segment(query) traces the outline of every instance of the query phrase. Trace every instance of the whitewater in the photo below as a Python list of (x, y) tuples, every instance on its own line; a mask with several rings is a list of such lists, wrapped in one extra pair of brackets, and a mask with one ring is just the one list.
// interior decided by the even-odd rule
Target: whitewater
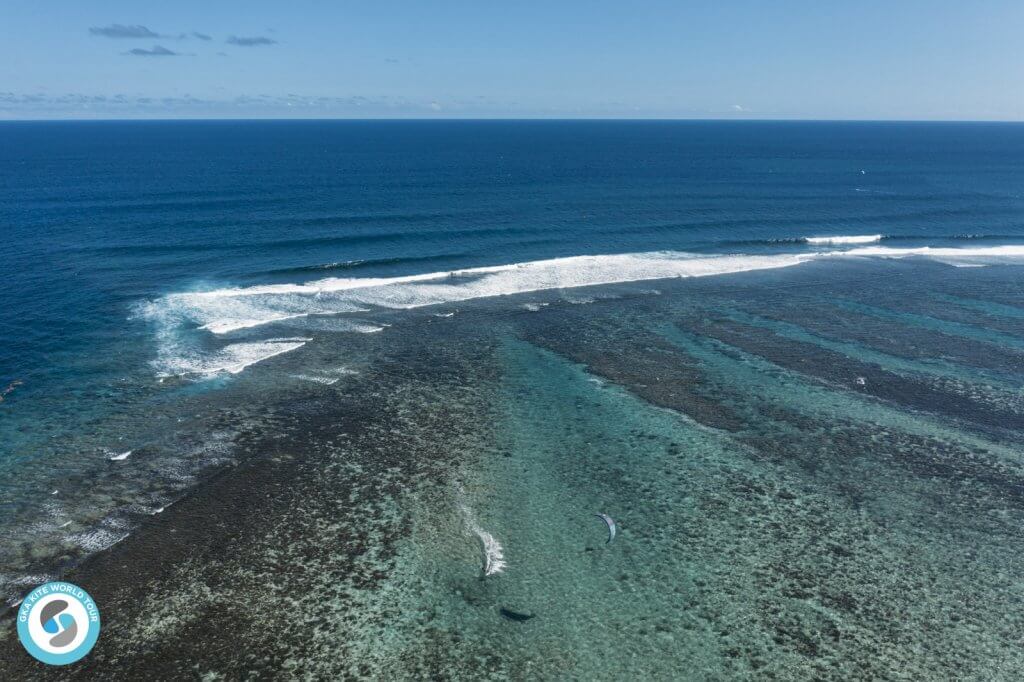
[[(332, 330), (364, 333), (381, 331), (381, 327), (359, 319), (359, 314), (378, 309), (409, 309), (536, 292), (671, 278), (703, 277), (789, 267), (813, 260), (860, 257), (881, 258), (922, 257), (957, 266), (980, 266), (1024, 258), (1024, 244), (977, 247), (892, 247), (873, 245), (837, 250), (792, 253), (711, 255), (676, 251), (577, 256), (394, 277), (366, 277), (328, 278), (299, 283), (271, 284), (170, 294), (143, 305), (140, 315), (156, 324), (159, 354), (153, 364), (160, 376), (208, 377), (224, 373), (235, 374), (253, 364), (302, 347), (310, 338), (249, 339), (209, 347), (197, 341), (196, 333), (230, 341), (233, 334), (268, 325), (318, 316), (344, 317), (333, 325)], [(881, 238), (877, 235), (831, 237), (829, 243), (866, 244)]]

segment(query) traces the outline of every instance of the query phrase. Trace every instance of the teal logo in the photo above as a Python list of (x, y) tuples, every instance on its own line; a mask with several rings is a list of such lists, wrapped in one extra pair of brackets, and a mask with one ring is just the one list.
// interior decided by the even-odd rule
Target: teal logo
[(99, 610), (92, 598), (81, 588), (73, 584), (64, 582), (51, 582), (39, 586), (26, 596), (18, 609), (17, 628), (20, 641), (31, 655), (44, 663), (55, 665), (66, 665), (79, 660), (89, 653), (97, 641), (100, 630)]

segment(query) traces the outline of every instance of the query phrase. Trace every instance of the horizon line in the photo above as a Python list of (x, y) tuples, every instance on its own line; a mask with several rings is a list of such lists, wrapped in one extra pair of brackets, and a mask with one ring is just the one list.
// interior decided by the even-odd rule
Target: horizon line
[(592, 116), (558, 117), (526, 116), (514, 117), (491, 116), (487, 117), (455, 116), (308, 117), (155, 117), (91, 117), (73, 118), (51, 117), (27, 118), (4, 118), (0, 115), (0, 123), (53, 123), (178, 122), (339, 122), (553, 122), (719, 122), (742, 123), (975, 123), (1024, 124), (1024, 119), (868, 118), (799, 118), (691, 117), (610, 117)]

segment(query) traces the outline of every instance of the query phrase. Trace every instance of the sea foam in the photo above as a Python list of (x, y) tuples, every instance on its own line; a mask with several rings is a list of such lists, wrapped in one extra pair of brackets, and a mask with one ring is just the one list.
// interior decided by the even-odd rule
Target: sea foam
[[(160, 349), (155, 365), (162, 375), (208, 376), (220, 373), (236, 373), (257, 362), (301, 347), (309, 338), (280, 338), (232, 343), (208, 351), (181, 332), (206, 333), (215, 338), (272, 324), (306, 325), (314, 316), (337, 316), (335, 330), (366, 334), (383, 328), (343, 317), (376, 309), (407, 309), (540, 291), (671, 278), (701, 277), (793, 266), (811, 260), (833, 257), (925, 257), (955, 265), (980, 265), (1024, 257), (1024, 246), (895, 248), (876, 245), (829, 251), (794, 253), (711, 255), (669, 251), (661, 252), (579, 256), (395, 277), (329, 278), (300, 283), (238, 287), (172, 294), (148, 303), (144, 316), (157, 321)], [(880, 240), (882, 235), (807, 237), (807, 243), (857, 245)]]
[(900, 248), (896, 247), (863, 247), (835, 253), (830, 255), (846, 255), (883, 257), (893, 257), (924, 256), (938, 259), (943, 258), (961, 259), (974, 258), (1017, 259), (1024, 258), (1024, 245), (999, 245), (982, 247), (933, 247), (929, 246)]
[(704, 276), (795, 265), (811, 256), (804, 254), (706, 256), (675, 252), (580, 256), (389, 278), (329, 278), (304, 283), (269, 285), (172, 294), (155, 302), (160, 317), (175, 317), (217, 335), (305, 316), (365, 312), (370, 307), (404, 309), (483, 298), (546, 290), (666, 278)]
[(230, 344), (215, 351), (204, 351), (181, 342), (177, 342), (160, 349), (158, 358), (153, 363), (158, 372), (158, 376), (185, 376), (208, 377), (223, 373), (232, 374), (239, 373), (249, 366), (301, 347), (311, 339), (305, 338), (290, 338), (286, 339), (270, 339), (263, 341)]
[(875, 246), (854, 248), (847, 251), (827, 254), (833, 256), (849, 256), (887, 258), (923, 257), (957, 267), (981, 267), (994, 264), (1018, 262), (1024, 257), (1024, 245), (1000, 245), (984, 247), (909, 247), (903, 248)]
[(857, 235), (814, 237), (806, 237), (802, 240), (811, 245), (830, 245), (853, 244), (862, 244), (878, 242), (882, 240), (883, 235), (879, 234), (873, 235)]
[(504, 549), (500, 542), (490, 533), (481, 528), (478, 524), (474, 513), (467, 505), (463, 504), (459, 506), (463, 514), (467, 530), (477, 537), (481, 544), (482, 554), (482, 562), (481, 569), (484, 577), (502, 573), (508, 565), (504, 556)]

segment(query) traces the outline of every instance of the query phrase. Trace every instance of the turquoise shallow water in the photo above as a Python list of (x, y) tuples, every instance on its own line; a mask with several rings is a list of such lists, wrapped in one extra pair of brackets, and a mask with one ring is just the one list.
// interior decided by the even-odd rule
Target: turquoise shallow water
[[(288, 675), (477, 679), (877, 679), (886, 677), (1012, 679), (1022, 664), (1019, 651), (1024, 464), (1019, 444), (1020, 349), (1005, 340), (1015, 317), (965, 305), (923, 318), (926, 305), (1004, 292), (1018, 280), (1018, 265), (958, 268), (925, 260), (868, 259), (693, 279), (642, 282), (474, 300), (407, 311), (380, 309), (359, 314), (382, 331), (356, 334), (284, 320), (274, 333), (311, 335), (305, 346), (257, 364), (210, 391), (175, 389), (187, 411), (150, 414), (150, 456), (170, 463), (189, 432), (195, 445), (220, 454), (229, 471), (208, 485), (235, 491), (168, 501), (159, 515), (138, 496), (139, 471), (112, 461), (108, 474), (83, 506), (106, 508), (132, 535), (111, 549), (112, 562), (76, 575), (112, 603), (101, 657), (79, 671), (94, 674), (113, 658), (125, 677), (157, 666), (183, 674), (248, 675), (283, 669)], [(853, 300), (874, 300), (890, 324), (847, 326)], [(505, 565), (486, 578), (484, 535)], [(619, 533), (610, 544), (599, 511), (615, 518)], [(918, 355), (942, 342), (951, 350), (943, 359)], [(160, 423), (173, 420), (176, 440), (160, 440)], [(150, 479), (150, 494), (168, 496), (173, 487)], [(990, 315), (1003, 331), (979, 341)], [(137, 567), (128, 581), (118, 577), (122, 561)], [(38, 542), (38, 566), (46, 566), (48, 542)], [(141, 506), (134, 516), (119, 509), (126, 500)]]
[[(821, 373), (842, 371), (808, 356), (805, 371), (790, 371), (753, 353), (681, 329), (714, 315), (716, 302), (687, 291), (662, 296), (656, 305), (610, 302), (583, 327), (561, 322), (530, 339), (592, 361), (583, 365), (521, 340), (504, 344), (498, 356), (505, 373), (495, 429), (499, 451), (470, 490), (481, 524), (502, 540), (509, 566), (504, 576), (459, 583), (443, 622), (502, 663), (497, 669), (548, 678), (651, 679), (770, 676), (790, 679), (961, 675), (1010, 679), (1019, 662), (1012, 645), (1016, 614), (1005, 606), (1021, 599), (1015, 564), (1020, 548), (1018, 489), (1022, 462), (1017, 443), (956, 425), (938, 404), (931, 414), (870, 396), (872, 387), (818, 380)], [(687, 416), (686, 401), (705, 396), (734, 416), (726, 429)], [(597, 509), (614, 515), (621, 529), (615, 543), (607, 545)], [(502, 607), (537, 616), (522, 624), (495, 616)], [(658, 363), (638, 368), (638, 356), (656, 348)], [(699, 370), (686, 384), (677, 373), (682, 364)], [(649, 397), (678, 409), (665, 409), (635, 395), (653, 389)], [(749, 298), (766, 297), (751, 286)], [(915, 375), (923, 387), (932, 376)], [(458, 562), (447, 572), (460, 575)]]

